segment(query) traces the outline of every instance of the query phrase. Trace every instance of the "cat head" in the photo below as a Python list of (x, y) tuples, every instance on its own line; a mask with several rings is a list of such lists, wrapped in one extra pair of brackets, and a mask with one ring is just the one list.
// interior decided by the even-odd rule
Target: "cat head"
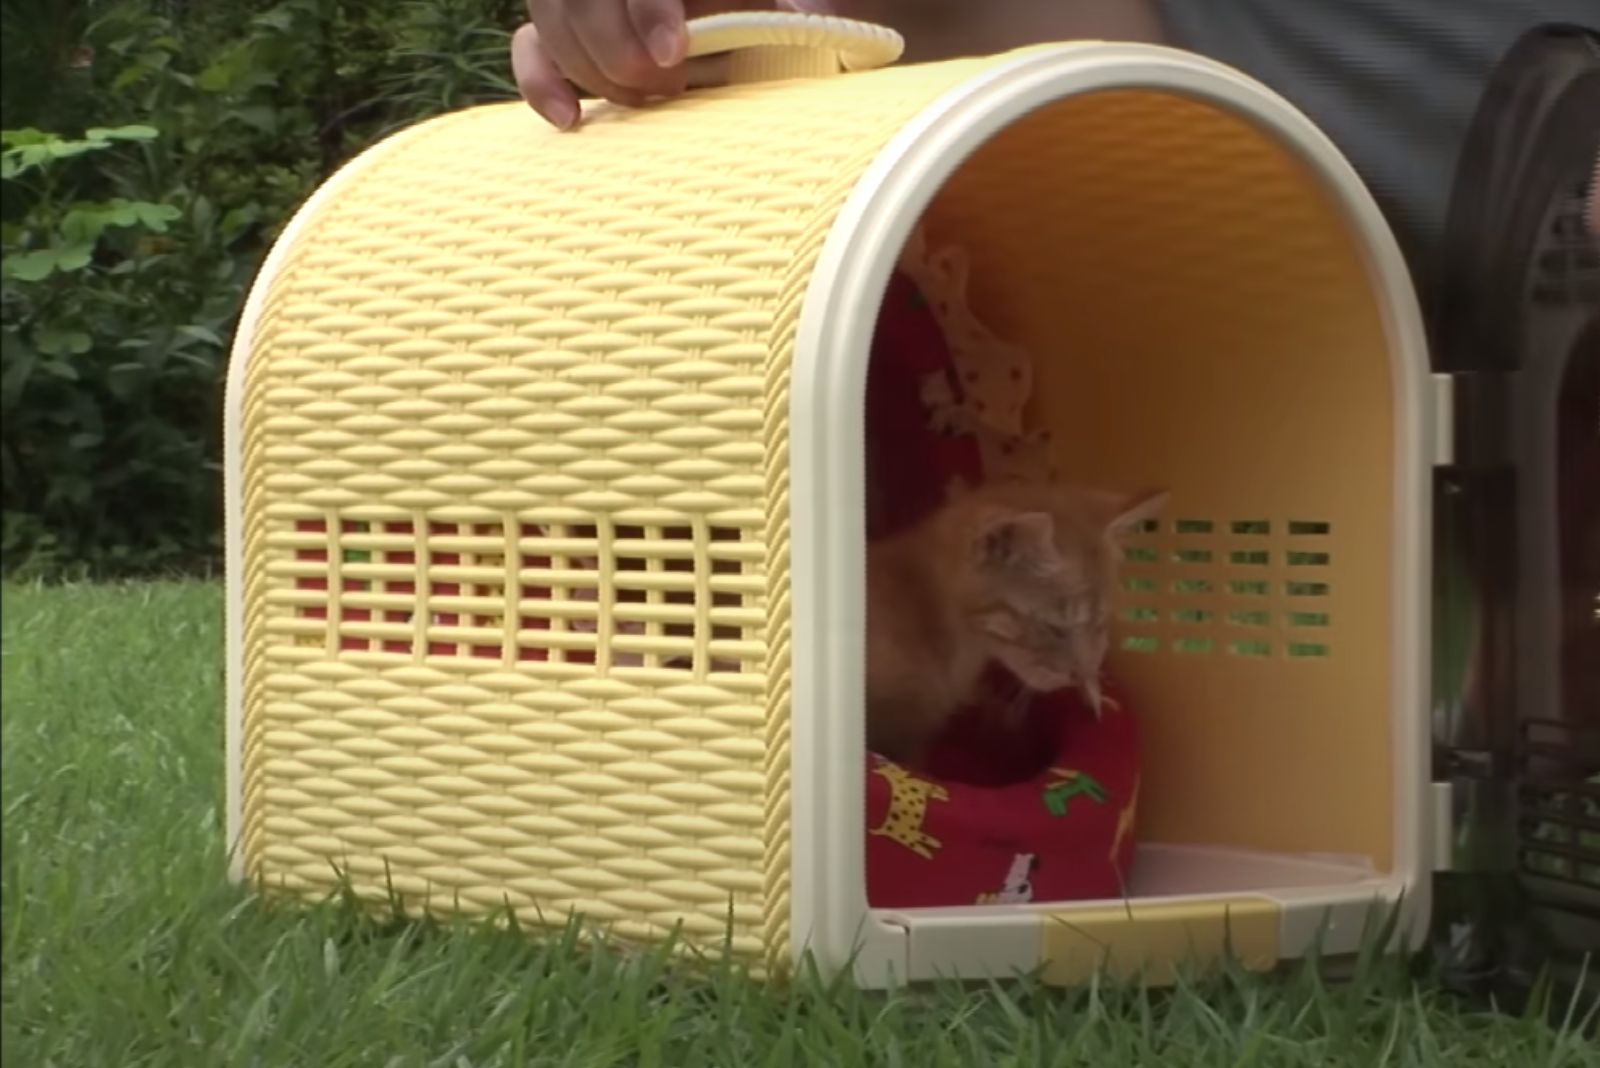
[(973, 620), (990, 654), (1032, 690), (1048, 693), (1074, 684), (1084, 689), (1098, 711), (1100, 667), (1108, 651), (1113, 597), (1124, 539), (1164, 507), (1166, 493), (1149, 492), (1127, 495), (1054, 487), (1036, 500), (1000, 499), (977, 507), (969, 539)]

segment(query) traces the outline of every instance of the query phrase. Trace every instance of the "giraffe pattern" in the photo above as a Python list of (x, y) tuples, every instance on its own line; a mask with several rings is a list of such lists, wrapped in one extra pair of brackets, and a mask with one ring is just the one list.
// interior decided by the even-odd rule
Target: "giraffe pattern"
[(1034, 893), (1031, 876), (1038, 864), (1037, 856), (1031, 853), (1015, 854), (1001, 891), (978, 894), (975, 904), (981, 905), (1029, 903), (1033, 900)]
[(943, 786), (917, 777), (898, 765), (882, 761), (874, 769), (875, 773), (887, 781), (891, 790), (891, 798), (882, 824), (868, 833), (875, 836), (885, 837), (902, 845), (924, 859), (931, 860), (942, 843), (922, 829), (929, 801), (948, 801), (949, 793)]
[(1043, 803), (1052, 816), (1059, 818), (1066, 816), (1073, 797), (1084, 796), (1097, 805), (1103, 805), (1108, 801), (1105, 787), (1094, 778), (1077, 770), (1061, 768), (1050, 768), (1051, 779), (1047, 782), (1042, 795)]
[(1136, 778), (1133, 785), (1127, 805), (1120, 810), (1112, 843), (1107, 858), (1112, 864), (1116, 864), (1121, 847), (1128, 835), (1132, 833), (1136, 817), (1140, 786), (1140, 779)]
[(979, 320), (968, 304), (969, 263), (965, 250), (953, 244), (934, 249), (920, 226), (908, 237), (899, 265), (925, 299), (949, 347), (958, 386), (943, 371), (929, 375), (921, 383), (920, 396), (930, 415), (930, 427), (943, 433), (972, 436), (978, 444), (984, 470), (991, 477), (1035, 481), (1053, 479), (1049, 432), (1041, 429), (1030, 430), (1024, 427), (1026, 407), (1033, 385), (1032, 355), (1025, 348), (1002, 341)]

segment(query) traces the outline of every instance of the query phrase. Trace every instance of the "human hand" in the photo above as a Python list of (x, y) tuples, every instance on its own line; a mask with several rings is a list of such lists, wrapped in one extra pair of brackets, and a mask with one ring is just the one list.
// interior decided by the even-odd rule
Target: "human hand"
[(512, 67), (519, 91), (530, 106), (556, 127), (569, 130), (580, 119), (577, 88), (620, 104), (635, 106), (680, 94), (691, 80), (685, 57), (688, 44), (687, 20), (735, 10), (780, 10), (818, 14), (833, 13), (834, 0), (550, 0), (527, 0), (529, 21), (516, 31), (511, 42)]

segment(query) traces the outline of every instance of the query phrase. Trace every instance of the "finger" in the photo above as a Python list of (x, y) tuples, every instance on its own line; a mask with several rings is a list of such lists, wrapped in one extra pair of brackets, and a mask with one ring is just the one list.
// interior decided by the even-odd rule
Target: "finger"
[[(562, 75), (589, 94), (623, 104), (636, 106), (644, 102), (645, 94), (637, 89), (619, 84), (606, 77), (575, 32), (567, 14), (571, 8), (560, 0), (530, 0), (530, 6), (538, 12), (537, 23), (545, 51)], [(608, 0), (591, 0), (603, 4)]]
[[(687, 13), (693, 18), (733, 11), (764, 9), (824, 15), (833, 14), (833, 0), (768, 0), (761, 2), (746, 0), (691, 0)], [(682, 61), (685, 73), (683, 88), (704, 88), (726, 86), (729, 80), (730, 56), (726, 53), (698, 57)], [(635, 28), (648, 40), (651, 25), (635, 13)], [(647, 6), (651, 0), (631, 0), (629, 9), (634, 11)], [(680, 58), (687, 49), (688, 38), (685, 32), (678, 54)]]
[(652, 62), (660, 69), (674, 69), (684, 61), (688, 43), (685, 8), (681, 0), (626, 0), (626, 10), (630, 24), (639, 41), (643, 43)]
[(665, 95), (681, 90), (680, 55), (670, 56), (668, 62), (660, 63), (634, 25), (631, 9), (638, 3), (648, 3), (663, 10), (650, 12), (646, 24), (654, 35), (658, 46), (683, 35), (682, 7), (676, 0), (592, 0), (574, 10), (569, 23), (572, 33), (600, 74), (611, 84), (642, 96)]
[(514, 78), (520, 95), (539, 114), (559, 129), (568, 129), (577, 123), (580, 113), (577, 97), (547, 52), (536, 27), (529, 22), (518, 28), (511, 41), (511, 57)]
[[(834, 0), (689, 0), (686, 4), (678, 0), (627, 0), (628, 11), (635, 31), (648, 53), (658, 66), (671, 69), (684, 62), (688, 46), (687, 19), (731, 12), (763, 9), (830, 16), (834, 12)], [(691, 74), (689, 84), (702, 84)]]

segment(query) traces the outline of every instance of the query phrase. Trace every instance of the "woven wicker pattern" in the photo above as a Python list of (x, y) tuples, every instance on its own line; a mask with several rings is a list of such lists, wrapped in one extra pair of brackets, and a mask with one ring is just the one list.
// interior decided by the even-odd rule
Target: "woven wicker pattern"
[(813, 261), (845, 195), (888, 137), (931, 99), (979, 67), (951, 64), (710, 93), (641, 114), (600, 110), (580, 133), (551, 135), (520, 105), (478, 109), (437, 121), (386, 148), (310, 221), (267, 293), (244, 390), (244, 855), (248, 872), (272, 885), (312, 894), (331, 888), (340, 869), (362, 894), (480, 912), (512, 906), (525, 921), (578, 911), (627, 935), (656, 937), (679, 922), (698, 941), (731, 937), (738, 952), (778, 963), (788, 950), (788, 769), (787, 380), (795, 324)]

